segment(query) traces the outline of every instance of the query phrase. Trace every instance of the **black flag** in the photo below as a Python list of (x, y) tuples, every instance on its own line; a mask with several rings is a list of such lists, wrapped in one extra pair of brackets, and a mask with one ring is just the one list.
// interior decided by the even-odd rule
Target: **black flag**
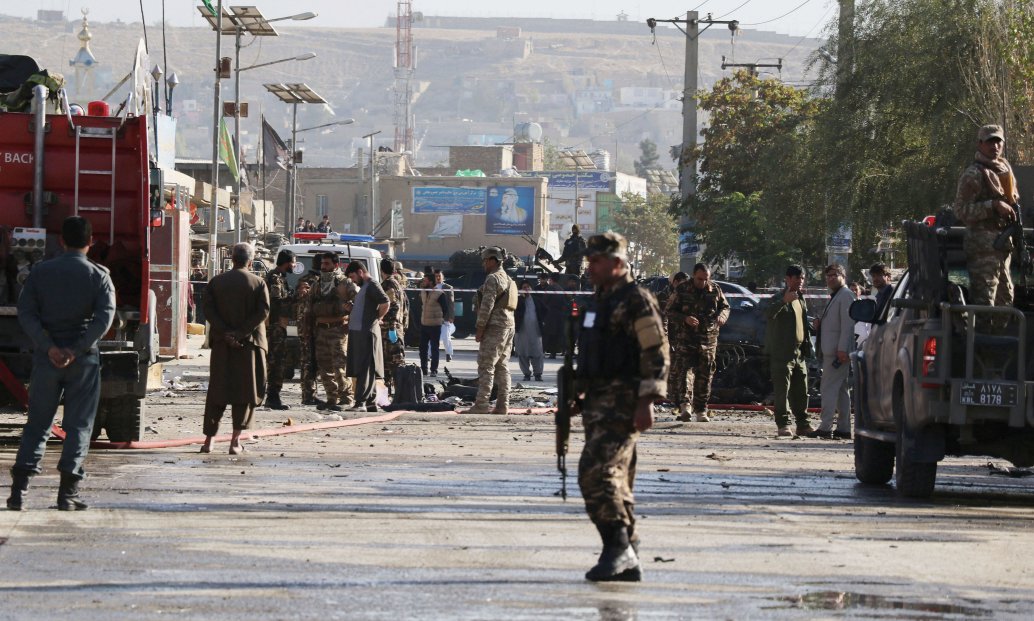
[(263, 152), (263, 156), (262, 161), (263, 167), (269, 168), (278, 167), (286, 170), (289, 159), (290, 152), (285, 143), (268, 123), (263, 116), (262, 120), (263, 136), (262, 134)]

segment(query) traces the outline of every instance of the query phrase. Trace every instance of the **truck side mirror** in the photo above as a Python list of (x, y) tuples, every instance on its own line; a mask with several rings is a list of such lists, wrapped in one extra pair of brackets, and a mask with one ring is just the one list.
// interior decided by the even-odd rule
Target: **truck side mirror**
[(162, 169), (154, 167), (150, 169), (149, 182), (149, 194), (150, 204), (149, 219), (151, 227), (157, 228), (162, 226), (164, 221), (163, 201), (164, 197), (164, 181)]
[(876, 301), (871, 299), (861, 299), (853, 301), (849, 308), (849, 315), (851, 319), (857, 322), (874, 323), (876, 315)]

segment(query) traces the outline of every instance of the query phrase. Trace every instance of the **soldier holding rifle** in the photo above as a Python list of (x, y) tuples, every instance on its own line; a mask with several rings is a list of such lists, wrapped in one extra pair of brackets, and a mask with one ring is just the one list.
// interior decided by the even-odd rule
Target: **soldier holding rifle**
[(629, 271), (626, 239), (612, 231), (589, 238), (587, 245), (588, 273), (596, 291), (584, 312), (577, 314), (580, 326), (577, 370), (571, 369), (569, 353), (560, 376), (562, 384), (574, 378), (574, 386), (561, 386), (561, 401), (557, 416), (559, 465), (563, 467), (570, 413), (576, 393), (583, 395), (581, 408), (585, 435), (585, 444), (579, 463), (579, 483), (587, 512), (600, 534), (604, 547), (597, 564), (585, 575), (589, 581), (641, 581), (642, 575), (638, 555), (638, 538), (635, 528), (633, 488), (636, 462), (636, 444), (639, 434), (653, 426), (653, 401), (665, 397), (668, 368), (668, 346), (656, 300), (647, 290), (636, 285)]

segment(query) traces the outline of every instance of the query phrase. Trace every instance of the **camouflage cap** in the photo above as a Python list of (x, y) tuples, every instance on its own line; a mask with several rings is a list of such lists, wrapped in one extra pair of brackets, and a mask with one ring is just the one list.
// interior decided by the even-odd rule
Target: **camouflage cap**
[(601, 234), (594, 235), (589, 238), (586, 243), (586, 256), (589, 257), (602, 255), (627, 260), (627, 240), (621, 235), (612, 231), (608, 231)]
[(1003, 128), (999, 125), (993, 124), (989, 124), (981, 127), (978, 131), (978, 140), (982, 142), (995, 138), (1003, 141), (1005, 140)]
[(483, 250), (481, 254), (482, 260), (493, 258), (501, 263), (505, 257), (505, 252), (502, 248), (493, 246), (494, 247), (488, 247)]

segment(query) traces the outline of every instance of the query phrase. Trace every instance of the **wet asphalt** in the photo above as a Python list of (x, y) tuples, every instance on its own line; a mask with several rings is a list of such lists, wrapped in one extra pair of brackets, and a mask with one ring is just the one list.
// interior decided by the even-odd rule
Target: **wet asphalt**
[[(582, 578), (599, 553), (599, 538), (584, 515), (574, 473), (582, 438), (575, 419), (567, 502), (559, 498), (551, 415), (512, 413), (506, 417), (405, 413), (392, 421), (262, 438), (249, 442), (245, 455), (229, 456), (223, 443), (210, 455), (198, 454), (196, 446), (154, 450), (92, 452), (82, 492), (93, 505), (86, 512), (64, 513), (53, 510), (58, 446), (53, 444), (22, 512), (0, 511), (0, 619), (601, 619), (783, 619), (862, 618), (914, 619), (1029, 618), (1034, 592), (1032, 479), (991, 475), (985, 458), (947, 459), (940, 467), (937, 492), (929, 502), (900, 501), (891, 486), (865, 487), (854, 481), (851, 442), (775, 438), (772, 422), (759, 413), (719, 412), (710, 423), (681, 424), (666, 412), (640, 442), (636, 495), (645, 583), (592, 585)], [(201, 357), (166, 366), (170, 386), (151, 395), (148, 440), (198, 436), (207, 358)], [(270, 428), (326, 420), (311, 407), (257, 412), (257, 427)], [(474, 343), (466, 340), (449, 370), (473, 377)], [(0, 444), (3, 483), (16, 446)], [(297, 403), (297, 383), (286, 386), (287, 401)], [(15, 425), (18, 415), (6, 413), (0, 420)], [(545, 379), (553, 377), (557, 363), (549, 362)]]

